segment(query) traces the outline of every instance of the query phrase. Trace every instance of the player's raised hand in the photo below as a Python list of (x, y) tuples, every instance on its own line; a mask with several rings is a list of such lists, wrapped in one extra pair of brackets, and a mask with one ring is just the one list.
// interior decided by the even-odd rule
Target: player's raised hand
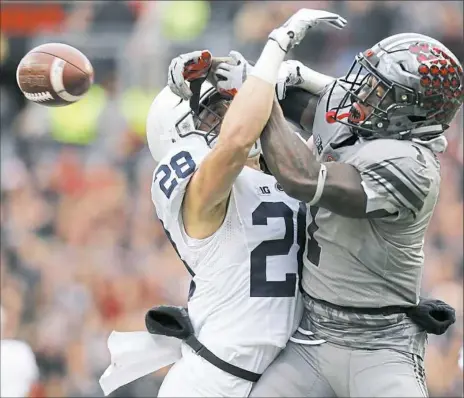
[(272, 31), (268, 39), (275, 40), (284, 51), (287, 51), (300, 43), (309, 29), (321, 22), (327, 23), (338, 29), (344, 28), (347, 23), (346, 20), (337, 14), (321, 10), (307, 9), (301, 9), (292, 16), (280, 27)]
[(196, 51), (180, 55), (172, 60), (168, 72), (168, 85), (172, 92), (187, 101), (192, 96), (192, 92), (186, 82), (187, 81), (191, 82), (193, 80), (206, 77), (208, 74), (212, 64), (212, 55), (208, 50)]
[(240, 53), (232, 50), (229, 54), (230, 60), (229, 62), (221, 62), (214, 71), (217, 82), (216, 88), (221, 94), (233, 97), (241, 86), (252, 69), (252, 67)]
[(304, 83), (304, 79), (302, 76), (301, 71), (305, 66), (301, 62), (294, 60), (289, 60), (282, 63), (279, 72), (276, 87), (276, 92), (278, 100), (283, 100), (286, 95), (286, 91), (288, 87), (297, 87)]

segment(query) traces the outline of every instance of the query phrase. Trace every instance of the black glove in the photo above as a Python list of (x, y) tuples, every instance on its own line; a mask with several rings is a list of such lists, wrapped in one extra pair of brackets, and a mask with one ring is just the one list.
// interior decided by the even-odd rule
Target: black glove
[(407, 310), (407, 315), (417, 324), (424, 329), (427, 333), (441, 335), (454, 323), (456, 319), (455, 310), (451, 306), (440, 300), (426, 299), (421, 298), (419, 303), (417, 306)]

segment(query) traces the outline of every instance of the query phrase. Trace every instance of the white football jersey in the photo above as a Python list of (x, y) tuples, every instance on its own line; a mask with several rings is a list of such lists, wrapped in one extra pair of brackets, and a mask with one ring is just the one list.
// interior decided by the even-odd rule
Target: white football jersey
[[(192, 175), (210, 149), (197, 143), (170, 151), (155, 169), (152, 186), (152, 197), (158, 217), (162, 223), (170, 240), (192, 276), (188, 305), (188, 310), (198, 340), (217, 356), (230, 363), (253, 372), (262, 373), (284, 346), (300, 322), (302, 308), (299, 296), (299, 265), (304, 247), (305, 207), (296, 200), (287, 196), (273, 177), (248, 167), (244, 168), (234, 183), (223, 225), (211, 236), (204, 239), (193, 239), (187, 235), (183, 226), (181, 207), (185, 191)], [(182, 353), (188, 355), (189, 347), (185, 346)]]

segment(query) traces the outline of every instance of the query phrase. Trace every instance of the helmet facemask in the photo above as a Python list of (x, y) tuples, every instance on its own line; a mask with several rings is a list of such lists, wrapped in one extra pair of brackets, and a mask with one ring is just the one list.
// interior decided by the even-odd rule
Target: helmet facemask
[(206, 91), (197, 103), (190, 101), (191, 110), (176, 122), (175, 126), (179, 137), (184, 138), (190, 135), (198, 135), (204, 138), (208, 146), (212, 146), (219, 133), (222, 122), (226, 112), (231, 102), (230, 98), (225, 98), (213, 88)]
[[(386, 136), (390, 138), (401, 138), (407, 131), (412, 129), (424, 122), (427, 115), (426, 111), (419, 106), (421, 96), (412, 89), (392, 81), (383, 76), (361, 53), (356, 58), (345, 77), (340, 79), (334, 83), (329, 94), (326, 111), (330, 113), (330, 117), (343, 124), (350, 126), (356, 134), (365, 138), (378, 138)], [(337, 85), (344, 90), (345, 94), (337, 106), (331, 107), (332, 92)]]
[(194, 116), (195, 128), (206, 133), (205, 138), (209, 146), (212, 146), (212, 144), (219, 134), (223, 119), (231, 102), (230, 97), (229, 99), (216, 92), (199, 106), (199, 114)]

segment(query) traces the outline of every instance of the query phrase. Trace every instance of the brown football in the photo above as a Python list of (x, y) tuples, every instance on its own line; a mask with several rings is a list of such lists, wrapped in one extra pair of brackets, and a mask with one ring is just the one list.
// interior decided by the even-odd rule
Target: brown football
[(17, 69), (17, 82), (21, 90), (27, 99), (40, 104), (48, 106), (64, 106), (75, 102), (79, 100), (86, 94), (93, 82), (94, 74), (92, 65), (85, 55), (73, 47), (65, 44), (57, 43), (49, 43), (38, 46), (27, 53), (20, 62)]

